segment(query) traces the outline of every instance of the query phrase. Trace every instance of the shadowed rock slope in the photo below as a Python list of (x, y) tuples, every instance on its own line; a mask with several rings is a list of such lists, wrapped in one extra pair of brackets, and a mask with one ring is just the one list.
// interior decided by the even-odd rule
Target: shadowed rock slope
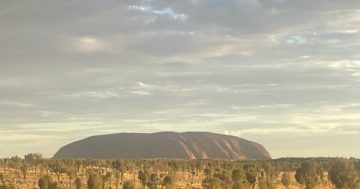
[(224, 159), (233, 160), (256, 159), (271, 159), (271, 156), (263, 146), (257, 143), (233, 136), (224, 135), (206, 132), (187, 132), (183, 133), (169, 132), (160, 132), (158, 133), (124, 133), (105, 135), (94, 136), (74, 142), (63, 147), (54, 155), (54, 158), (110, 158), (133, 159), (165, 158), (178, 159)]

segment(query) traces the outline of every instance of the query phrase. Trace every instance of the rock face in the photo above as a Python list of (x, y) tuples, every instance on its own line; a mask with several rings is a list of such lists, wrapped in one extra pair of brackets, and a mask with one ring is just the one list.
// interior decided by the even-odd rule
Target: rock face
[(187, 132), (183, 133), (169, 132), (161, 132), (157, 133), (124, 133), (105, 135), (94, 136), (78, 141), (74, 142), (63, 147), (54, 155), (54, 158), (110, 158), (133, 159), (167, 158), (174, 159), (224, 159), (233, 160), (256, 159), (271, 159), (270, 155), (264, 147), (260, 144), (233, 136), (224, 135), (206, 132)]

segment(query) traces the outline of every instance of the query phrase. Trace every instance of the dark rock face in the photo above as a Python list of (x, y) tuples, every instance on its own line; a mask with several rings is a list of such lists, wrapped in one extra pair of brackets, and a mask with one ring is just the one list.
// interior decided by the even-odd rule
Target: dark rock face
[(54, 158), (105, 158), (138, 159), (164, 158), (177, 159), (224, 159), (233, 160), (256, 159), (271, 159), (270, 155), (264, 147), (260, 144), (233, 136), (224, 135), (206, 132), (187, 132), (183, 133), (169, 132), (162, 132), (158, 133), (123, 133), (97, 136), (93, 136), (79, 141), (74, 142), (63, 147), (54, 155)]

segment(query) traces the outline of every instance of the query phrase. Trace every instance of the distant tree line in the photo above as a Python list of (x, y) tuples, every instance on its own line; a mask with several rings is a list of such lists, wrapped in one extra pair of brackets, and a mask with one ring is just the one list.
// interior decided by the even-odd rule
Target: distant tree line
[[(34, 153), (23, 156), (25, 158), (14, 157), (10, 158), (0, 159), (0, 188), (12, 188), (12, 183), (7, 182), (6, 173), (9, 168), (20, 170), (19, 176), (22, 180), (26, 180), (29, 170), (42, 175), (38, 182), (38, 188), (43, 189), (59, 189), (63, 188), (72, 189), (74, 188), (79, 189), (85, 187), (89, 189), (107, 189), (113, 187), (111, 183), (115, 183), (115, 189), (135, 189), (134, 180), (124, 180), (124, 174), (130, 171), (137, 171), (137, 178), (141, 183), (141, 187), (147, 189), (175, 189), (177, 180), (176, 173), (181, 172), (187, 172), (192, 174), (201, 176), (201, 186), (206, 189), (253, 189), (256, 183), (258, 188), (263, 189), (271, 189), (275, 188), (274, 182), (277, 178), (281, 178), (281, 183), (285, 188), (289, 188), (291, 183), (291, 177), (290, 172), (295, 172), (295, 178), (297, 183), (301, 185), (306, 189), (312, 189), (323, 182), (324, 178), (324, 172), (328, 172), (328, 178), (337, 189), (355, 189), (360, 188), (360, 163), (358, 159), (329, 158), (284, 158), (272, 160), (250, 160), (238, 161), (216, 160), (178, 160), (162, 159), (140, 160), (104, 159), (99, 160), (93, 159), (51, 159), (43, 158), (41, 154)], [(86, 182), (78, 176), (81, 169), (86, 169)], [(66, 175), (68, 180), (66, 185), (60, 181), (62, 175)], [(49, 173), (55, 174), (56, 178), (49, 177)]]

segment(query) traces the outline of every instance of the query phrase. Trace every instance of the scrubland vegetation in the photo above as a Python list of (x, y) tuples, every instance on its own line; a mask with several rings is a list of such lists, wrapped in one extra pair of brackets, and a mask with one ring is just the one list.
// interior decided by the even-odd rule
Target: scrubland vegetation
[(236, 161), (214, 160), (173, 160), (163, 159), (141, 160), (128, 160), (108, 159), (104, 160), (86, 159), (50, 159), (44, 158), (39, 154), (29, 154), (22, 158), (16, 157), (0, 159), (0, 188), (24, 188), (57, 189), (63, 188), (70, 189), (122, 189), (132, 189), (136, 188), (157, 189), (193, 188), (216, 189), (273, 189), (277, 188), (284, 189), (302, 188), (309, 189), (331, 188), (342, 189), (360, 189), (360, 164), (358, 159), (328, 158), (285, 158), (273, 160), (252, 160)]

